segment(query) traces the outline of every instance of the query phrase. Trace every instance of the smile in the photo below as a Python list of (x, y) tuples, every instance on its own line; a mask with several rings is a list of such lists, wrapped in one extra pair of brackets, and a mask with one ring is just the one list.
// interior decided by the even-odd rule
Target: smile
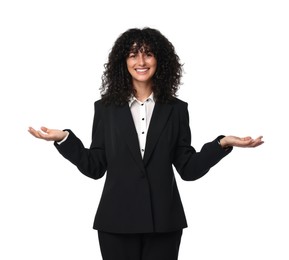
[(144, 73), (148, 71), (150, 69), (146, 68), (142, 68), (144, 69), (136, 69), (135, 68), (136, 72), (140, 73)]

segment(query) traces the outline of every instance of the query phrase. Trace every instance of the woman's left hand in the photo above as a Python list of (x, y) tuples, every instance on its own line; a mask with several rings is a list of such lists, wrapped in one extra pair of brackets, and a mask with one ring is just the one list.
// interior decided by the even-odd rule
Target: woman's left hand
[(254, 139), (249, 136), (241, 138), (240, 137), (232, 136), (226, 136), (220, 140), (220, 145), (224, 148), (230, 147), (231, 146), (247, 148), (247, 147), (251, 148), (256, 147), (264, 143), (264, 141), (262, 141), (263, 136), (260, 136)]

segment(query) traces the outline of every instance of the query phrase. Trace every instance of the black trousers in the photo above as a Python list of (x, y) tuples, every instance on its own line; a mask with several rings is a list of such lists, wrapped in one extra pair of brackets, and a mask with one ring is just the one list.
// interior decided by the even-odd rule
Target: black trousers
[(98, 231), (99, 242), (102, 256), (104, 260), (177, 260), (182, 233), (182, 230), (166, 233), (131, 234), (119, 234), (109, 233)]

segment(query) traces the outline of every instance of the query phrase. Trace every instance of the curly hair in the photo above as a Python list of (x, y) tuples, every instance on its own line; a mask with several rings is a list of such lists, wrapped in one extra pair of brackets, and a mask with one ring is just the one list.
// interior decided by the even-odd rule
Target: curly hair
[(135, 28), (127, 30), (117, 38), (108, 56), (108, 61), (104, 66), (105, 70), (102, 76), (101, 95), (102, 101), (107, 104), (123, 105), (128, 102), (135, 91), (132, 84), (132, 78), (128, 71), (126, 61), (132, 48), (134, 49), (140, 50), (144, 48), (154, 54), (157, 61), (157, 69), (152, 79), (152, 89), (157, 102), (166, 103), (176, 97), (181, 82), (182, 72), (182, 65), (178, 56), (175, 52), (175, 49), (171, 42), (156, 29), (146, 27), (142, 29)]

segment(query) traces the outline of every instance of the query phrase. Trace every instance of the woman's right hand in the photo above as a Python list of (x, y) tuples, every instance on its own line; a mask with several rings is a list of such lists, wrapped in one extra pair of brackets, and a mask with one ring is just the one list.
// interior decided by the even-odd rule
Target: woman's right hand
[(28, 132), (34, 136), (34, 137), (48, 141), (54, 141), (59, 142), (63, 140), (63, 139), (67, 137), (68, 133), (69, 132), (55, 129), (49, 129), (45, 127), (41, 127), (40, 130), (35, 130), (34, 128), (30, 127), (28, 128)]

